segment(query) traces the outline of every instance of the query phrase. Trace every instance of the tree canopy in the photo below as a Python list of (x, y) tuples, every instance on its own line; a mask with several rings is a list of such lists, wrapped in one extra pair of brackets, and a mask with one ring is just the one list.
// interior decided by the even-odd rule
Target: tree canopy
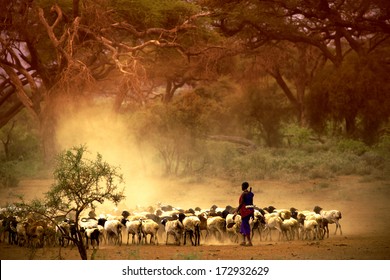
[[(382, 96), (387, 96), (388, 82), (380, 77), (389, 70), (389, 2), (384, 0), (314, 0), (310, 1), (284, 0), (217, 1), (213, 0), (184, 1), (180, 0), (154, 1), (97, 0), (50, 1), (44, 0), (14, 0), (2, 1), (0, 46), (0, 127), (6, 125), (24, 108), (39, 124), (45, 154), (49, 156), (56, 153), (55, 134), (58, 116), (73, 107), (87, 107), (98, 97), (108, 97), (114, 100), (111, 106), (115, 112), (120, 113), (126, 110), (126, 103), (141, 109), (151, 102), (172, 103), (182, 88), (198, 89), (227, 76), (243, 89), (249, 84), (264, 88), (264, 77), (272, 78), (290, 103), (295, 121), (302, 126), (309, 126), (320, 120), (331, 121), (344, 119), (347, 135), (360, 137), (356, 128), (358, 123), (363, 123), (365, 127), (378, 127), (369, 133), (378, 133), (380, 126), (388, 121), (388, 102), (382, 102)], [(338, 95), (352, 98), (353, 102), (347, 103), (359, 107), (362, 99), (365, 105), (354, 114), (343, 113), (339, 102), (332, 101)], [(332, 85), (324, 92), (317, 82), (329, 71), (338, 77), (329, 81)], [(332, 108), (316, 111), (314, 106), (319, 98)], [(349, 84), (358, 78), (360, 82), (348, 90), (336, 85)], [(269, 89), (256, 94), (266, 94)], [(375, 85), (375, 90), (371, 92), (371, 85)], [(359, 66), (352, 70), (351, 64)], [(383, 90), (378, 89), (384, 84)]]

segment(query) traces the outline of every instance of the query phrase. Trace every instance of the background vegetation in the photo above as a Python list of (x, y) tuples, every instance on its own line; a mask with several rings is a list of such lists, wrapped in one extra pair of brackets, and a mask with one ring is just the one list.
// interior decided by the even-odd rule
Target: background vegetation
[[(132, 146), (145, 166), (152, 161), (157, 167), (151, 175), (203, 177), (210, 176), (240, 179), (280, 179), (293, 181), (355, 174), (377, 179), (388, 179), (390, 175), (390, 83), (388, 79), (390, 55), (389, 2), (380, 0), (342, 1), (335, 0), (315, 1), (218, 1), (208, 0), (204, 1), (84, 0), (62, 1), (34, 0), (1, 1), (0, 72), (0, 186), (13, 187), (21, 178), (51, 176), (54, 158), (64, 147), (59, 131), (68, 121), (87, 122), (99, 118), (99, 114), (88, 115), (78, 114), (94, 108), (98, 111), (112, 111), (109, 120), (113, 128), (121, 121), (121, 128), (115, 132), (130, 140), (125, 145)], [(83, 139), (70, 145), (89, 145), (89, 140)], [(86, 126), (77, 132), (82, 135)], [(105, 143), (107, 149), (113, 144)]]

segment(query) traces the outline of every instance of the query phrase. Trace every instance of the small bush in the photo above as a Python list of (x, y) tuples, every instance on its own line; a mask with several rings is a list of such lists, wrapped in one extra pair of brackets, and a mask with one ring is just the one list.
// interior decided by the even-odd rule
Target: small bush
[(390, 155), (390, 135), (385, 135), (381, 137), (377, 145), (375, 145), (374, 149), (380, 153), (380, 154), (385, 155)]
[(301, 147), (307, 144), (309, 144), (310, 140), (310, 138), (312, 135), (312, 130), (307, 128), (296, 125), (289, 125), (284, 129), (284, 133), (287, 138), (288, 142), (288, 145), (292, 147)]
[(351, 139), (344, 139), (339, 141), (338, 141), (336, 145), (336, 151), (343, 153), (352, 153), (359, 156), (364, 154), (369, 149), (367, 145), (360, 141), (355, 140)]

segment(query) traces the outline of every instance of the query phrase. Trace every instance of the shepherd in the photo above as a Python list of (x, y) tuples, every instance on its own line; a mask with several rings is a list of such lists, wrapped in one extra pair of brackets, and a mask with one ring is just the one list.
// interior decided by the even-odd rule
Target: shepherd
[(242, 224), (241, 222), (240, 232), (243, 237), (243, 241), (239, 244), (242, 246), (253, 246), (252, 242), (251, 241), (251, 233), (250, 226), (249, 222), (251, 218), (253, 218), (254, 213), (254, 209), (253, 200), (254, 195), (252, 192), (252, 188), (249, 188), (249, 183), (247, 182), (243, 182), (242, 185), (242, 193), (239, 199), (239, 205), (236, 210), (234, 214), (240, 214), (241, 216)]

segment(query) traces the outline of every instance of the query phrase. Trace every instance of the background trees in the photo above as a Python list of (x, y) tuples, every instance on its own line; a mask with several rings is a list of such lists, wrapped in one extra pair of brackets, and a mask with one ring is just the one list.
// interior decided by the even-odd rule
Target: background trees
[(99, 104), (112, 108), (116, 115), (145, 116), (149, 118), (134, 126), (149, 135), (148, 139), (137, 136), (138, 141), (150, 142), (162, 157), (166, 173), (178, 174), (185, 170), (196, 170), (205, 162), (209, 162), (206, 148), (213, 135), (226, 136), (212, 139), (238, 139), (228, 137), (241, 137), (258, 145), (282, 146), (286, 143), (285, 126), (297, 124), (322, 136), (329, 135), (329, 126), (334, 136), (349, 137), (373, 145), (386, 133), (389, 117), (389, 84), (387, 77), (389, 66), (389, 4), (383, 0), (357, 1), (323, 0), (309, 1), (286, 0), (216, 1), (212, 0), (190, 1), (124, 1), (57, 1), (55, 5), (50, 0), (13, 0), (5, 1), (1, 12), (0, 93), (0, 121), (5, 159), (12, 144), (10, 129), (16, 116), (24, 110), (37, 125), (39, 133), (33, 137), (40, 140), (44, 157), (49, 161), (59, 150), (56, 134), (60, 121), (71, 119), (75, 112)]
[[(317, 68), (320, 57), (315, 58), (307, 56), (309, 49), (314, 48), (321, 53), (323, 61), (329, 61), (333, 66), (333, 71), (337, 71), (343, 64), (347, 55), (352, 51), (361, 65), (365, 65), (374, 51), (388, 43), (389, 36), (388, 9), (389, 5), (383, 1), (346, 1), (330, 0), (308, 1), (257, 1), (214, 1), (203, 1), (212, 10), (215, 17), (214, 25), (225, 36), (234, 36), (247, 49), (259, 52), (264, 51), (266, 58), (271, 52), (267, 49), (282, 49), (288, 41), (295, 46), (297, 51), (289, 52), (284, 61), (279, 61), (268, 71), (278, 83), (292, 104), (299, 111), (298, 120), (304, 120), (305, 102), (305, 92)], [(355, 126), (358, 121), (357, 115), (351, 113), (344, 116), (346, 130), (349, 135), (353, 135)], [(280, 70), (292, 60), (297, 62), (294, 69), (295, 75), (289, 75)], [(285, 81), (288, 76), (295, 86), (295, 95), (291, 89), (291, 84)], [(365, 79), (365, 88), (369, 88), (369, 82)], [(343, 84), (349, 84), (346, 79)]]

